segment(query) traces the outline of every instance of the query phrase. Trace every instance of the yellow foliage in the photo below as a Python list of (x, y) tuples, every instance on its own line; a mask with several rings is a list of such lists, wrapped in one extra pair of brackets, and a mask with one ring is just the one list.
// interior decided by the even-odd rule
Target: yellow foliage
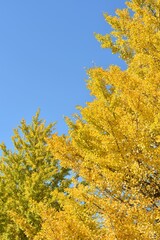
[(98, 240), (102, 239), (111, 240), (160, 240), (160, 43), (160, 0), (132, 0), (127, 2), (127, 8), (122, 10), (116, 10), (116, 16), (103, 15), (113, 29), (111, 33), (104, 36), (97, 34), (96, 36), (103, 48), (111, 48), (113, 53), (117, 53), (127, 62), (127, 69), (122, 71), (118, 66), (111, 66), (106, 69), (98, 67), (89, 69), (87, 86), (94, 98), (93, 101), (87, 103), (85, 107), (78, 107), (80, 112), (79, 116), (75, 115), (75, 121), (65, 118), (69, 128), (68, 136), (59, 136), (55, 134), (51, 137), (51, 126), (45, 127), (44, 123), (38, 121), (38, 113), (34, 119), (31, 126), (27, 126), (24, 120), (21, 124), (21, 129), (24, 134), (24, 139), (15, 129), (14, 144), (17, 151), (14, 153), (6, 149), (5, 144), (0, 145), (4, 156), (0, 159), (1, 183), (1, 218), (3, 222), (0, 232), (3, 240), (15, 239), (48, 240)]
[[(61, 164), (66, 167), (69, 167), (85, 180), (88, 185), (89, 192), (85, 196), (84, 191), (85, 187), (78, 188), (80, 199), (90, 206), (95, 214), (99, 214), (99, 222), (101, 226), (106, 232), (106, 239), (146, 239), (160, 239), (160, 152), (159, 148), (160, 124), (160, 23), (160, 1), (139, 0), (134, 0), (127, 3), (128, 8), (123, 10), (117, 10), (114, 17), (105, 14), (106, 21), (112, 26), (113, 30), (109, 35), (104, 36), (97, 34), (96, 36), (104, 48), (111, 48), (114, 53), (119, 53), (121, 58), (127, 62), (128, 68), (123, 71), (118, 66), (112, 66), (108, 69), (98, 68), (93, 68), (88, 70), (89, 79), (87, 85), (94, 98), (92, 102), (87, 103), (85, 107), (77, 107), (80, 111), (80, 115), (74, 122), (67, 118), (67, 123), (69, 127), (69, 135), (60, 137), (54, 134), (48, 142), (54, 155), (57, 159), (61, 159)], [(73, 188), (73, 192), (78, 190)]]

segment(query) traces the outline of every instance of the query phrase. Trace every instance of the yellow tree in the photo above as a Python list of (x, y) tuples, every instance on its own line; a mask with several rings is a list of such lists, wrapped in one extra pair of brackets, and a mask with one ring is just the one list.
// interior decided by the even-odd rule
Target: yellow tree
[[(123, 71), (118, 66), (112, 66), (108, 69), (97, 67), (88, 70), (89, 79), (87, 85), (91, 93), (95, 97), (93, 101), (86, 104), (86, 107), (77, 107), (80, 111), (80, 116), (75, 116), (75, 120), (66, 119), (69, 127), (69, 135), (60, 137), (53, 135), (52, 139), (48, 141), (54, 155), (57, 159), (61, 159), (62, 166), (71, 168), (84, 179), (88, 184), (89, 192), (85, 191), (86, 186), (79, 187), (79, 197), (93, 209), (93, 212), (99, 216), (99, 223), (105, 230), (107, 235), (106, 239), (160, 239), (160, 151), (159, 147), (160, 143), (160, 42), (160, 0), (133, 0), (126, 3), (128, 8), (121, 10), (117, 10), (115, 16), (110, 16), (105, 13), (105, 18), (114, 30), (111, 33), (104, 36), (97, 34), (96, 37), (100, 41), (103, 48), (111, 48), (113, 53), (118, 53), (122, 59), (126, 61), (127, 65), (127, 69)], [(74, 190), (72, 194), (74, 197)]]
[(70, 179), (65, 177), (69, 175), (69, 169), (65, 169), (60, 166), (59, 161), (56, 160), (49, 149), (45, 138), (51, 137), (54, 124), (49, 124), (47, 127), (44, 121), (39, 119), (39, 110), (34, 117), (31, 124), (27, 124), (24, 119), (18, 128), (14, 130), (14, 135), (12, 138), (14, 146), (14, 150), (8, 150), (5, 144), (1, 144), (0, 148), (2, 151), (2, 155), (0, 159), (0, 201), (1, 205), (0, 212), (0, 239), (5, 240), (16, 239), (18, 240), (23, 239), (31, 239), (41, 230), (42, 218), (40, 214), (34, 212), (32, 205), (40, 202), (45, 204), (56, 211), (60, 211), (60, 204), (57, 199), (55, 199), (52, 193), (55, 189), (59, 192), (64, 192), (65, 187), (70, 186)]
[(0, 159), (0, 202), (1, 206), (0, 211), (0, 239), (5, 240), (23, 240), (27, 239), (38, 240), (45, 240), (86, 239), (90, 240), (95, 239), (104, 239), (105, 231), (97, 224), (96, 217), (92, 208), (79, 199), (79, 191), (72, 193), (74, 185), (78, 187), (77, 176), (74, 174), (70, 175), (70, 169), (61, 166), (59, 160), (56, 160), (48, 146), (46, 139), (51, 137), (54, 124), (46, 125), (44, 121), (39, 119), (39, 112), (35, 115), (31, 124), (27, 124), (24, 119), (18, 128), (14, 130), (14, 135), (12, 138), (14, 146), (14, 150), (8, 150), (5, 144), (1, 144), (2, 155)]
[[(40, 215), (42, 220), (42, 226), (40, 231), (34, 236), (33, 240), (75, 240), (91, 240), (93, 239), (98, 240), (102, 240), (106, 238), (106, 231), (100, 225), (97, 221), (98, 219), (96, 215), (94, 210), (90, 204), (86, 202), (84, 202), (83, 197), (78, 194), (82, 191), (76, 187), (76, 191), (72, 188), (68, 189), (67, 194), (61, 193), (55, 190), (52, 194), (56, 200), (60, 203), (61, 208), (58, 212), (56, 209), (52, 208), (41, 202), (37, 204), (37, 203), (32, 202), (32, 209), (34, 213)], [(88, 189), (83, 188), (83, 193), (85, 193), (84, 190), (88, 192)]]

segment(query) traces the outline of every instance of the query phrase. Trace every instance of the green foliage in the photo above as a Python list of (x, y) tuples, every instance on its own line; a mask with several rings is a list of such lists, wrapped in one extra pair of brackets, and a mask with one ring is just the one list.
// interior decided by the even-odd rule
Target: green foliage
[(66, 177), (69, 173), (69, 169), (65, 169), (61, 167), (59, 161), (55, 160), (48, 147), (46, 140), (51, 137), (54, 125), (53, 123), (46, 126), (44, 121), (39, 120), (39, 110), (32, 119), (32, 123), (28, 126), (24, 119), (18, 128), (14, 130), (14, 135), (12, 139), (14, 147), (14, 151), (8, 150), (4, 143), (0, 146), (2, 151), (2, 155), (0, 159), (0, 196), (1, 194), (0, 202), (1, 206), (0, 215), (0, 238), (5, 240), (14, 239), (31, 239), (41, 228), (41, 216), (35, 214), (32, 208), (32, 202), (43, 202), (52, 208), (54, 208), (58, 211), (60, 207), (59, 202), (53, 199), (52, 192), (57, 188), (59, 192), (63, 192), (65, 187), (69, 186), (70, 182)]

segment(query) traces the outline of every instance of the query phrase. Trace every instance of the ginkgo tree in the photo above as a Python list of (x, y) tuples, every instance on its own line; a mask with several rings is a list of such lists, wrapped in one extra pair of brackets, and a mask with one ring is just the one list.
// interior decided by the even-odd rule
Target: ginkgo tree
[[(39, 119), (39, 110), (32, 120), (31, 124), (27, 124), (25, 120), (22, 120), (20, 126), (14, 130), (14, 135), (12, 138), (14, 146), (14, 150), (8, 150), (5, 144), (1, 144), (2, 155), (0, 158), (0, 202), (1, 206), (0, 211), (0, 239), (5, 240), (31, 240), (43, 240), (85, 239), (89, 240), (96, 239), (104, 239), (106, 233), (98, 224), (96, 215), (93, 219), (94, 211), (88, 204), (84, 204), (79, 198), (79, 191), (72, 193), (75, 186), (78, 190), (78, 176), (69, 168), (62, 167), (59, 160), (54, 157), (48, 145), (47, 141), (53, 133), (54, 124), (52, 123), (47, 126), (43, 120)], [(86, 187), (86, 192), (89, 190)]]
[[(112, 52), (118, 54), (126, 62), (127, 66), (126, 70), (122, 70), (117, 66), (110, 66), (107, 70), (97, 66), (88, 70), (89, 79), (87, 86), (94, 98), (93, 102), (88, 102), (85, 107), (77, 107), (80, 111), (80, 116), (74, 115), (75, 120), (65, 118), (69, 127), (69, 135), (58, 137), (55, 133), (48, 142), (54, 155), (57, 159), (61, 159), (61, 164), (66, 168), (71, 168), (84, 179), (88, 184), (90, 191), (86, 193), (86, 186), (79, 187), (79, 198), (89, 205), (99, 217), (99, 222), (107, 234), (105, 239), (147, 239), (160, 239), (160, 137), (160, 23), (160, 0), (133, 0), (126, 3), (127, 7), (121, 10), (117, 10), (115, 16), (104, 15), (105, 19), (111, 26), (113, 30), (111, 33), (104, 36), (97, 34), (96, 37), (100, 42), (103, 48), (111, 48)], [(72, 196), (75, 194), (73, 189)]]
[(55, 189), (59, 192), (64, 192), (65, 187), (70, 186), (70, 179), (65, 177), (69, 175), (69, 169), (66, 169), (60, 166), (59, 161), (55, 159), (48, 147), (46, 140), (46, 138), (50, 138), (55, 124), (50, 123), (47, 127), (44, 121), (39, 119), (39, 110), (34, 117), (31, 124), (27, 124), (25, 120), (22, 120), (20, 126), (14, 130), (14, 135), (12, 138), (14, 146), (14, 150), (8, 150), (5, 144), (1, 144), (2, 155), (0, 158), (0, 193), (1, 197), (0, 200), (1, 204), (0, 215), (0, 239), (4, 240), (15, 239), (33, 239), (33, 238), (41, 228), (42, 220), (40, 215), (35, 213), (32, 205), (40, 202), (48, 205), (48, 207), (53, 208), (57, 211), (61, 208), (57, 198), (56, 200), (52, 195), (52, 193)]
[(61, 136), (52, 132), (53, 124), (46, 126), (44, 122), (39, 119), (39, 111), (29, 126), (23, 119), (19, 128), (14, 131), (13, 141), (15, 150), (8, 150), (5, 144), (1, 144), (2, 155), (0, 159), (0, 201), (1, 205), (0, 214), (0, 236), (1, 240), (20, 239), (45, 240), (97, 240), (101, 239), (118, 240), (139, 240), (160, 239), (160, 96), (160, 0), (131, 0), (126, 3), (126, 9), (116, 10), (116, 16), (104, 15), (105, 19), (111, 26), (113, 31), (106, 35), (96, 34), (96, 38), (100, 41), (102, 48), (110, 48), (114, 54), (118, 54), (125, 61), (127, 66), (126, 70), (122, 70), (117, 66), (111, 66), (106, 69), (95, 67), (88, 70), (88, 78), (87, 86), (94, 100), (87, 103), (85, 107), (78, 107), (80, 114), (74, 115), (74, 119), (65, 118), (69, 128), (69, 134)]

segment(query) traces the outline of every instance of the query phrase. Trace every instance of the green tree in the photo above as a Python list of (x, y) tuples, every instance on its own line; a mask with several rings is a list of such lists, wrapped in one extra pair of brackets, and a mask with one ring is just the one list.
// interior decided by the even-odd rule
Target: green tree
[(59, 161), (55, 159), (48, 147), (46, 140), (51, 137), (54, 124), (50, 124), (46, 126), (44, 121), (39, 119), (39, 110), (34, 117), (31, 124), (29, 125), (23, 120), (18, 128), (14, 130), (14, 135), (12, 138), (14, 146), (14, 150), (8, 150), (5, 144), (1, 144), (2, 155), (0, 159), (0, 203), (1, 207), (0, 214), (0, 237), (2, 240), (17, 239), (32, 239), (41, 228), (42, 221), (41, 216), (35, 213), (32, 206), (40, 202), (45, 204), (49, 207), (59, 211), (60, 205), (52, 194), (55, 189), (59, 192), (64, 192), (64, 188), (69, 186), (70, 180), (65, 176), (69, 175), (69, 169), (61, 168)]

